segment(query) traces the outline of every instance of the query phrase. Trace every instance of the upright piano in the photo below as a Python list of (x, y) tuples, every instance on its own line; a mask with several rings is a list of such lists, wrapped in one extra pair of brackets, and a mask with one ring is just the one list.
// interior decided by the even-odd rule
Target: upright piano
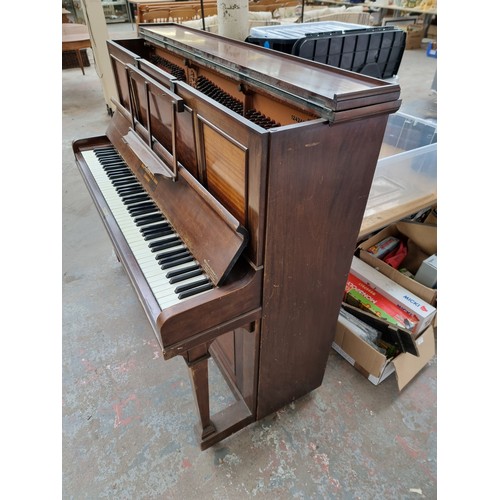
[[(144, 309), (166, 359), (181, 355), (187, 363), (199, 419), (196, 432), (202, 450), (321, 386), (345, 285), (389, 114), (400, 108), (400, 89), (398, 85), (172, 23), (140, 26), (138, 38), (107, 41), (118, 92), (113, 116), (104, 135), (74, 141), (73, 147), (77, 164), (114, 247)], [(232, 392), (235, 401), (217, 413), (210, 412), (208, 362), (211, 356)]]

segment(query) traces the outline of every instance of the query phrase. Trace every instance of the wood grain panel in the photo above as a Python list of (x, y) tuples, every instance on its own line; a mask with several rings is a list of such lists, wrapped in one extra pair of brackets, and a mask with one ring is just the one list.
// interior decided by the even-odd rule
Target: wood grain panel
[(246, 225), (246, 206), (245, 208), (247, 151), (242, 145), (237, 144), (220, 131), (213, 128), (207, 124), (203, 124), (203, 132), (207, 188), (232, 214), (241, 224)]

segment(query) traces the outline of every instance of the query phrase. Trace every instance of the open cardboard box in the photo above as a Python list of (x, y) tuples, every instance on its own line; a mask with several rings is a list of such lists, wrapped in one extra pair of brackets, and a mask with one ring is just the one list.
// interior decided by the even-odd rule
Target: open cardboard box
[(389, 359), (356, 334), (349, 327), (347, 322), (342, 322), (340, 316), (339, 318), (332, 347), (374, 385), (378, 385), (394, 372), (396, 374), (397, 384), (400, 391), (419, 373), (435, 355), (435, 339), (433, 325), (429, 326), (414, 342), (418, 351), (418, 357), (408, 352), (404, 352), (391, 359)]
[[(347, 294), (352, 286), (350, 278), (351, 274), (360, 281), (365, 286), (358, 289), (370, 302), (372, 298), (371, 290), (383, 297), (396, 307), (396, 309), (406, 313), (408, 323), (407, 327), (415, 337), (419, 336), (433, 321), (436, 314), (436, 308), (407, 289), (374, 268), (354, 255), (352, 262), (345, 290)], [(401, 324), (406, 326), (406, 318)], [(377, 297), (375, 297), (375, 307), (378, 301)]]
[(415, 273), (422, 262), (429, 256), (437, 253), (437, 224), (432, 224), (400, 221), (387, 227), (362, 243), (358, 246), (359, 258), (381, 273), (435, 307), (437, 300), (437, 289), (430, 288), (401, 273), (396, 269), (390, 266), (367, 251), (367, 249), (385, 239), (386, 237), (393, 236), (400, 239), (410, 240), (414, 243), (409, 249), (409, 253), (401, 265), (401, 267), (406, 267), (411, 271)]

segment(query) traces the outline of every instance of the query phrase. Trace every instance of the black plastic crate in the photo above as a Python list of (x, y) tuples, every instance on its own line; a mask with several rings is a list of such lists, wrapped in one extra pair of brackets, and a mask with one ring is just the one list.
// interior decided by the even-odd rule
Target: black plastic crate
[(250, 33), (247, 42), (340, 68), (383, 79), (391, 78), (397, 75), (404, 51), (406, 39), (406, 32), (396, 27), (373, 27), (344, 23), (324, 22), (326, 23), (305, 23), (286, 26), (257, 28)]

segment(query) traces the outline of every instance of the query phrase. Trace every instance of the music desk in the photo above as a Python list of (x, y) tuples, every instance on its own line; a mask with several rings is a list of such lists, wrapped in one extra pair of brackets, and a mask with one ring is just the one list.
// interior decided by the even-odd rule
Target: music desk
[(76, 51), (79, 64), (83, 74), (85, 74), (83, 61), (80, 50), (88, 48), (91, 48), (90, 36), (86, 25), (73, 23), (62, 23), (62, 51)]

